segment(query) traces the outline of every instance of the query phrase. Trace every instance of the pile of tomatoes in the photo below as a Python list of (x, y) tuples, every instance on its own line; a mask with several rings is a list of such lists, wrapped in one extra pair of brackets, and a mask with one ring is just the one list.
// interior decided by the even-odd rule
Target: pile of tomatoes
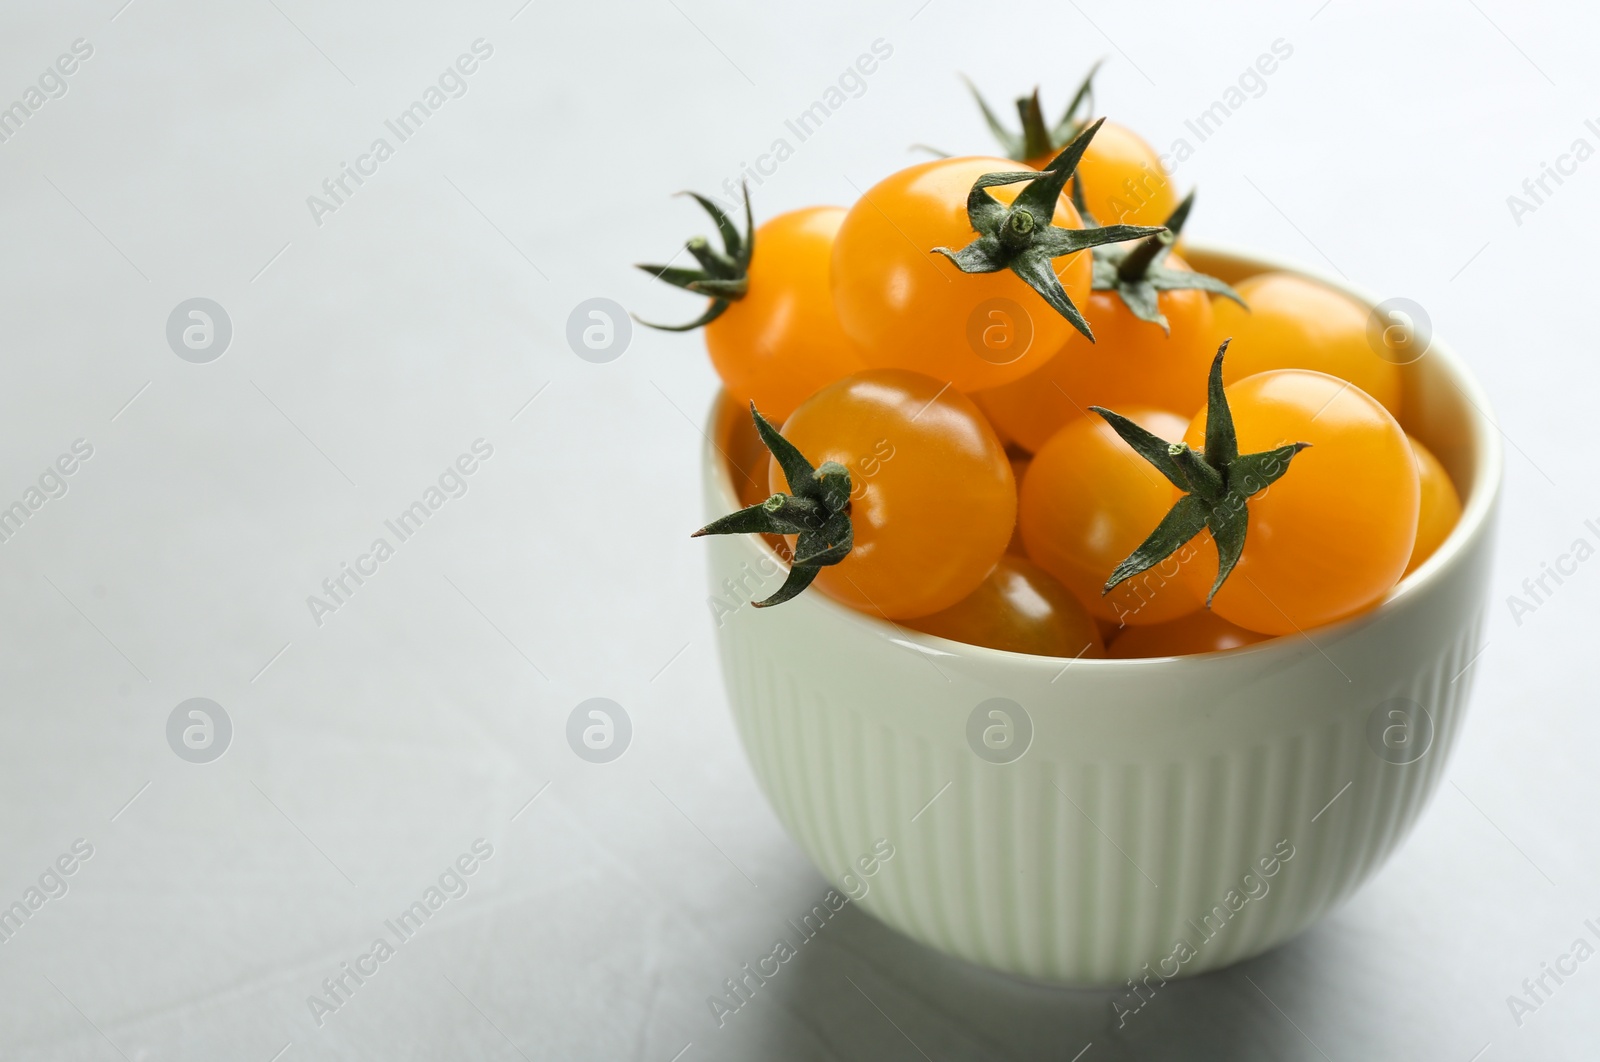
[(851, 206), (791, 210), (753, 228), (747, 197), (743, 230), (717, 203), (695, 196), (717, 224), (722, 249), (698, 237), (686, 246), (697, 265), (640, 267), (710, 301), (696, 321), (728, 397), (753, 413), (724, 446), (745, 507), (696, 533), (765, 534), (791, 565), (784, 587), (761, 604), (778, 604), (811, 587), (855, 609), (910, 628), (976, 645), (1056, 657), (1137, 657), (1205, 653), (1308, 630), (1370, 609), (1442, 543), (1461, 513), (1457, 491), (1439, 461), (1401, 427), (1407, 399), (1397, 359), (1369, 336), (1369, 311), (1340, 292), (1294, 273), (1260, 273), (1231, 286), (1190, 268), (1177, 238), (1194, 198), (1179, 201), (1155, 151), (1131, 129), (1078, 116), (1086, 90), (1054, 129), (1043, 126), (1036, 95), (1018, 102), (1025, 132), (1010, 135), (983, 109), (1013, 157), (941, 157), (889, 174)]

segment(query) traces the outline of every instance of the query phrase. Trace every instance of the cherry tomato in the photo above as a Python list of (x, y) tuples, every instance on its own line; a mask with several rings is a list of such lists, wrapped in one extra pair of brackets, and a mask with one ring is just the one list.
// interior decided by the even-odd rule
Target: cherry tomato
[[(1145, 539), (1173, 504), (1174, 487), (1096, 416), (1074, 420), (1054, 435), (1035, 455), (1020, 489), (1019, 523), (1028, 556), (1055, 577), (1099, 618), (1120, 624), (1146, 625), (1166, 622), (1200, 608), (1205, 597), (1175, 575), (1185, 562), (1183, 552), (1103, 595), (1101, 589), (1114, 568)], [(1174, 413), (1132, 408), (1118, 411), (1162, 438), (1175, 439), (1186, 429), (1187, 421)]]
[(865, 367), (858, 350), (839, 325), (828, 281), (834, 238), (847, 213), (842, 207), (818, 206), (779, 214), (757, 228), (748, 275), (748, 291), (705, 327), (706, 344), (712, 362), (730, 396), (742, 408), (752, 401), (770, 418), (785, 419), (798, 404), (821, 387)]
[[(1116, 410), (1141, 406), (1190, 412), (1204, 406), (1206, 376), (1214, 351), (1212, 297), (1202, 290), (1181, 289), (1160, 292), (1157, 305), (1169, 321), (1170, 333), (1164, 333), (1159, 325), (1136, 318), (1115, 290), (1094, 290), (1080, 307), (1097, 337), (1094, 343), (1073, 331), (1060, 352), (1040, 369), (1013, 383), (977, 393), (976, 399), (998, 427), (1025, 448), (1036, 451), (1064, 424), (1087, 414), (1088, 406), (1099, 405)], [(1187, 272), (1191, 268), (1175, 254), (1168, 253), (1166, 267)]]
[[(1161, 225), (1177, 205), (1178, 197), (1155, 149), (1129, 128), (1107, 121), (1089, 146), (1077, 168), (1075, 180), (1082, 180), (1084, 203), (1098, 225), (1118, 224)], [(1042, 170), (1054, 155), (1043, 155), (1027, 161), (1029, 165)]]
[[(1047, 361), (1076, 330), (1011, 270), (968, 275), (931, 249), (941, 246), (959, 250), (976, 238), (965, 206), (973, 182), (986, 173), (1024, 171), (1022, 164), (1001, 158), (965, 157), (930, 161), (899, 171), (868, 190), (844, 218), (833, 247), (832, 295), (843, 330), (856, 341), (867, 365), (915, 370), (967, 391), (997, 386), (1020, 378)], [(1086, 250), (1052, 260), (1068, 298), (1079, 305), (1090, 289), (1092, 263)], [(1064, 193), (1056, 203), (1053, 224), (1063, 228), (1082, 228), (1081, 218)], [(995, 199), (1009, 205), (1026, 185), (1020, 183), (989, 188)]]
[[(1418, 523), (1419, 479), (1417, 462), (1403, 429), (1371, 395), (1337, 378), (1309, 370), (1285, 369), (1253, 375), (1226, 387), (1241, 454), (1264, 451), (1295, 442), (1310, 443), (1280, 480), (1248, 499), (1248, 529), (1240, 559), (1211, 605), (1217, 616), (1263, 634), (1280, 635), (1300, 632), (1356, 614), (1380, 601), (1400, 578), (1410, 557)], [(1179, 569), (1196, 593), (1205, 594), (1218, 571), (1216, 549), (1208, 529), (1192, 540), (1204, 558)], [(1202, 411), (1190, 424), (1184, 440), (1194, 449), (1203, 449), (1206, 415)], [(1179, 493), (1169, 485), (1169, 505)]]
[(1402, 402), (1400, 366), (1376, 353), (1368, 334), (1369, 312), (1353, 300), (1321, 283), (1286, 273), (1264, 273), (1243, 280), (1234, 287), (1249, 306), (1249, 311), (1220, 299), (1214, 310), (1212, 349), (1222, 340), (1232, 338), (1223, 377), (1228, 384), (1266, 370), (1292, 368), (1316, 370), (1353, 383), (1398, 417)]
[(1108, 647), (1107, 657), (1117, 659), (1194, 655), (1225, 650), (1265, 640), (1265, 636), (1230, 623), (1209, 610), (1204, 609), (1167, 623), (1150, 626), (1128, 628), (1115, 638)]
[[(842, 562), (822, 568), (815, 585), (832, 597), (859, 610), (893, 619), (908, 619), (948, 609), (978, 588), (1005, 550), (1016, 519), (1016, 488), (1006, 453), (978, 409), (965, 396), (941, 381), (903, 369), (875, 369), (852, 375), (823, 388), (798, 406), (781, 431), (815, 466), (833, 460), (848, 469), (853, 485), (849, 512), (854, 546)], [(773, 493), (790, 489), (775, 460), (768, 473)]]
[(1097, 627), (1082, 604), (1045, 571), (1026, 559), (1005, 555), (975, 591), (950, 608), (909, 622), (915, 629), (947, 639), (995, 649), (1053, 657), (1102, 657), (1105, 651)]
[(1450, 477), (1436, 457), (1418, 440), (1411, 438), (1410, 442), (1416, 457), (1420, 481), (1420, 505), (1418, 525), (1414, 546), (1405, 571), (1407, 575), (1430, 557), (1449, 535), (1460, 518), (1462, 509), (1458, 493)]

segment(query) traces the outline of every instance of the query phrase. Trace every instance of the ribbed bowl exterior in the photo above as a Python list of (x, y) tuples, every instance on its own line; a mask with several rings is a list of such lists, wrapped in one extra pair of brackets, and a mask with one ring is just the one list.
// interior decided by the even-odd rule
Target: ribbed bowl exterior
[[(729, 700), (757, 780), (791, 835), (829, 880), (875, 917), (931, 947), (1017, 976), (1088, 986), (1187, 976), (1256, 955), (1297, 933), (1350, 895), (1397, 846), (1439, 784), (1464, 720), (1490, 570), (1500, 454), (1492, 438), (1469, 430), (1463, 442), (1476, 477), (1462, 524), (1447, 544), (1377, 609), (1346, 623), (1225, 653), (1185, 658), (1067, 661), (1010, 654), (948, 642), (863, 616), (811, 592), (778, 608), (756, 611), (746, 604), (773, 591), (783, 578), (766, 547), (754, 538), (710, 539), (710, 583)], [(982, 757), (971, 720), (996, 697), (1033, 729), (1022, 755), (1002, 764)], [(707, 511), (728, 512), (732, 496), (719, 454), (707, 446)]]

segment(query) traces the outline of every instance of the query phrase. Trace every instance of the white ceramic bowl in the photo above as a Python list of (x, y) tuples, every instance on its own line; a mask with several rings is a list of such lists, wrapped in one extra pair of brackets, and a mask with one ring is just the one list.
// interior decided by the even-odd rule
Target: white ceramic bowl
[[(1299, 932), (1351, 894), (1399, 844), (1440, 782), (1462, 725), (1483, 618), (1503, 455), (1484, 397), (1457, 357), (1435, 336), (1428, 353), (1405, 369), (1407, 427), (1437, 454), (1463, 493), (1464, 514), (1446, 543), (1377, 608), (1350, 621), (1228, 652), (1183, 658), (1066, 661), (974, 647), (903, 629), (843, 607), (815, 591), (775, 609), (748, 608), (782, 582), (777, 560), (758, 538), (709, 539), (711, 592), (730, 703), (756, 777), (789, 832), (825, 876), (881, 921), (936, 949), (1015, 975), (1088, 986), (1193, 974), (1258, 954)], [(1233, 280), (1272, 268), (1307, 273), (1373, 306), (1369, 296), (1327, 276), (1242, 255), (1191, 246), (1185, 253), (1196, 268)], [(738, 507), (728, 467), (715, 446), (706, 447), (705, 480), (708, 518)], [(718, 401), (709, 438), (723, 439), (736, 411)]]

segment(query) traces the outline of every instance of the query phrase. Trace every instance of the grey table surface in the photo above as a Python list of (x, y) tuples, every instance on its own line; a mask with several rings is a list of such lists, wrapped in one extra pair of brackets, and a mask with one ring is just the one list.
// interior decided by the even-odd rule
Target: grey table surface
[[(30, 908), (0, 946), (0, 1058), (57, 1060), (538, 1059), (1583, 1059), (1600, 1055), (1600, 962), (1583, 962), (1526, 1014), (1508, 1003), (1600, 923), (1595, 642), (1600, 563), (1586, 560), (1525, 612), (1508, 599), (1597, 530), (1593, 241), (1600, 176), (1594, 10), (1486, 0), (1127, 5), (1095, 0), (983, 10), (955, 0), (765, 8), (697, 0), (572, 5), (533, 0), (320, 5), (298, 0), (77, 0), (3, 10), (0, 102), (20, 101), (0, 144), (0, 504), (30, 513), (0, 548), (0, 904)], [(1351, 901), (1294, 941), (1243, 966), (1167, 986), (1138, 1021), (1117, 1029), (1106, 994), (1033, 987), (938, 956), (849, 907), (746, 1006), (719, 1024), (706, 1001), (827, 889), (762, 799), (736, 740), (721, 683), (698, 546), (700, 422), (716, 387), (699, 338), (635, 331), (615, 361), (580, 360), (566, 341), (569, 314), (593, 297), (666, 319), (693, 305), (630, 270), (705, 227), (678, 189), (726, 190), (748, 169), (760, 212), (852, 199), (923, 143), (988, 150), (958, 70), (1005, 98), (1040, 81), (1052, 106), (1101, 55), (1100, 106), (1165, 149), (1187, 141), (1177, 180), (1202, 189), (1192, 234), (1300, 259), (1422, 306), (1483, 379), (1508, 447), (1501, 543), (1473, 709), (1442, 788), (1401, 850)], [(633, 736), (622, 758), (594, 765), (568, 747), (568, 714), (594, 696), (625, 706)], [(332, 1006), (309, 1002), (383, 937), (395, 952)], [(181, 337), (192, 298), (213, 300), (213, 332)], [(429, 898), (439, 910), (413, 936), (385, 923)], [(439, 504), (403, 538), (385, 525), (419, 500)], [(786, 123), (822, 98), (828, 117), (802, 141)], [(843, 75), (878, 40), (891, 52), (869, 77)], [(1268, 78), (1246, 74), (1276, 40), (1292, 51)]]

